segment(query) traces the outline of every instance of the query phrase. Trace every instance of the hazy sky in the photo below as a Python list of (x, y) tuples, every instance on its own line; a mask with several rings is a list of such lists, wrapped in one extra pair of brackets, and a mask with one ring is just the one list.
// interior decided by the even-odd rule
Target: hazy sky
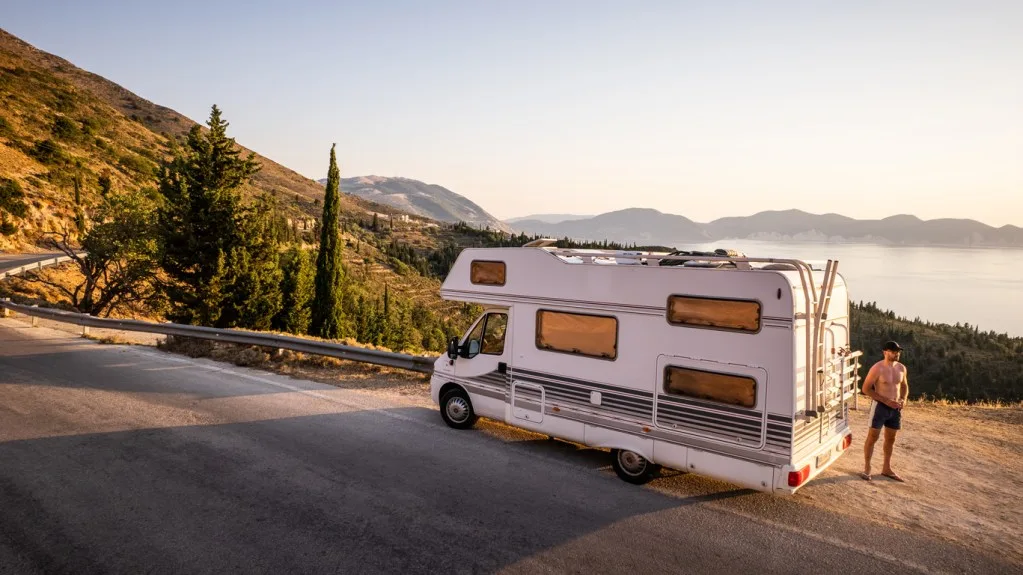
[(968, 217), (994, 225), (1023, 225), (1023, 0), (985, 1), (712, 2), (532, 1), (315, 2), (242, 0), (194, 2), (0, 0), (0, 26), (30, 43), (201, 122), (214, 103), (221, 107), (237, 141), (311, 178), (325, 177), (331, 142), (336, 142), (342, 175), (404, 176), (446, 186), (502, 218), (535, 213), (596, 213), (629, 207), (649, 207), (702, 221), (772, 209), (797, 208), (816, 213), (834, 212), (865, 219), (909, 212), (924, 218)]

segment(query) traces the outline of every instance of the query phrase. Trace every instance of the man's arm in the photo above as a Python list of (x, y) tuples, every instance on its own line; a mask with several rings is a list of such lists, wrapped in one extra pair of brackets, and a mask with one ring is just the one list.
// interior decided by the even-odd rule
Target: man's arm
[(900, 383), (899, 395), (899, 399), (900, 407), (904, 406), (908, 398), (909, 387), (908, 378), (908, 369), (903, 366), (903, 375), (902, 379)]

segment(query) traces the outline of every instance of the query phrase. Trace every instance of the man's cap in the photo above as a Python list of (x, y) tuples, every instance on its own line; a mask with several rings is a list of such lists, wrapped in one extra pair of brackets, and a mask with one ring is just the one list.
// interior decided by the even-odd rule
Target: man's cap
[(897, 342), (893, 341), (887, 341), (881, 349), (888, 351), (902, 351), (903, 349)]

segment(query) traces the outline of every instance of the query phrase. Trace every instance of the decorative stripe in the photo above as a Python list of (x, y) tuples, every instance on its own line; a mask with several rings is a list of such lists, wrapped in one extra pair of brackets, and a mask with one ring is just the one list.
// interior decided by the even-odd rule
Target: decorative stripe
[[(512, 369), (506, 375), (494, 371), (469, 378), (452, 378), (482, 395), (509, 401), (511, 380), (542, 386), (547, 404), (546, 411), (557, 417), (567, 416), (566, 412), (552, 413), (549, 407), (556, 406), (575, 411), (579, 409), (588, 414), (587, 418), (607, 422), (609, 417), (615, 417), (641, 425), (650, 425), (653, 420), (653, 393), (526, 369)], [(731, 441), (736, 439), (760, 442), (763, 432), (762, 412), (737, 406), (722, 405), (684, 397), (657, 394), (658, 424), (667, 427), (664, 440), (684, 444), (688, 442), (674, 434), (681, 430), (694, 433), (701, 433)], [(789, 455), (794, 444), (811, 442), (816, 444), (821, 421), (801, 422), (788, 415), (768, 413), (763, 450)], [(516, 387), (516, 407), (539, 410), (540, 391), (530, 386)], [(601, 406), (590, 404), (591, 391), (601, 391)], [(831, 427), (830, 417), (825, 426)]]

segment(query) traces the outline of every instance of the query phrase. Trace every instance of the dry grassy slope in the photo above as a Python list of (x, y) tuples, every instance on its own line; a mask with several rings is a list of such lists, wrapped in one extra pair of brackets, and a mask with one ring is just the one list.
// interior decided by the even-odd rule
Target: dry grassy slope
[[(99, 174), (108, 169), (116, 187), (152, 185), (154, 179), (145, 171), (166, 155), (170, 139), (186, 134), (196, 122), (170, 109), (153, 103), (104, 78), (76, 67), (60, 57), (41, 51), (0, 29), (0, 119), (0, 176), (19, 180), (32, 202), (31, 214), (25, 226), (26, 235), (7, 239), (0, 249), (25, 248), (39, 231), (51, 229), (72, 212), (70, 174), (78, 163), (83, 176), (87, 199), (95, 199)], [(255, 153), (262, 169), (243, 193), (268, 192), (277, 195), (283, 211), (288, 215), (318, 217), (321, 207), (313, 202), (323, 197), (323, 186)], [(54, 140), (68, 153), (67, 166), (60, 167), (38, 161), (30, 152), (32, 147), (48, 138)], [(65, 118), (75, 124), (79, 132), (73, 140), (53, 135), (53, 124), (59, 118)], [(342, 209), (351, 212), (363, 212), (382, 207), (353, 197), (342, 196)], [(91, 123), (87, 134), (81, 134), (85, 122)], [(224, 114), (230, 120), (230, 110)]]
[[(108, 173), (115, 189), (156, 185), (151, 171), (168, 152), (170, 139), (186, 134), (195, 122), (171, 109), (155, 104), (104, 78), (81, 69), (61, 58), (42, 51), (0, 29), (0, 154), (0, 176), (18, 181), (28, 196), (29, 213), (16, 236), (0, 236), (0, 250), (32, 251), (42, 232), (57, 230), (74, 216), (72, 176), (77, 172), (82, 178), (85, 202), (97, 201), (99, 174)], [(387, 264), (388, 259), (363, 240), (358, 254), (352, 248), (345, 251), (346, 268), (369, 283), (369, 289), (382, 291), (386, 282), (396, 293), (421, 301), (442, 313), (453, 307), (440, 301), (437, 292), (440, 283), (414, 274), (399, 275)], [(244, 193), (267, 192), (276, 194), (285, 215), (318, 218), (322, 212), (323, 186), (257, 154), (262, 169)], [(362, 219), (369, 211), (396, 211), (391, 208), (342, 194), (342, 212), (349, 219)], [(54, 161), (40, 161), (32, 149), (46, 139), (56, 142), (65, 157)], [(72, 134), (61, 136), (54, 133), (55, 122), (62, 118), (74, 126)], [(356, 234), (347, 236), (353, 245), (360, 241)], [(230, 122), (230, 110), (224, 114)]]

